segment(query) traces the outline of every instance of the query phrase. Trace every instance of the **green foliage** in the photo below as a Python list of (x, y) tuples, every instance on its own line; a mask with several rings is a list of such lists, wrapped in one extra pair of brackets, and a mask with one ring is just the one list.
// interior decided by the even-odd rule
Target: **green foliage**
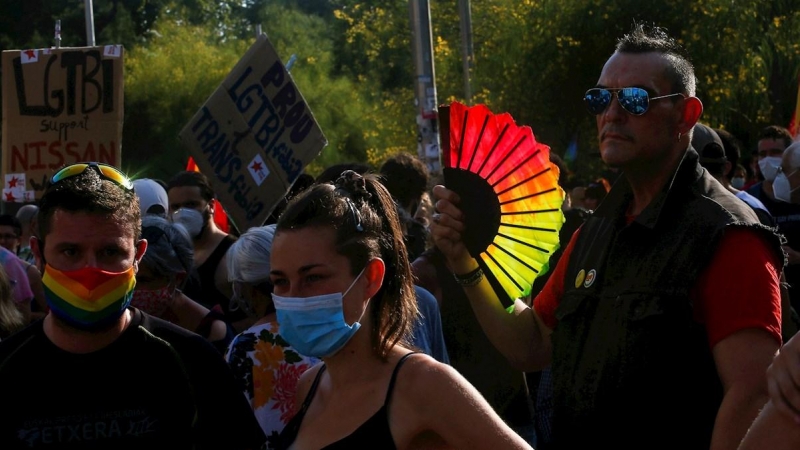
[(594, 121), (585, 111), (581, 99), (584, 91), (595, 84), (605, 61), (612, 52), (617, 39), (629, 30), (634, 22), (652, 23), (665, 28), (682, 42), (695, 65), (698, 78), (698, 96), (704, 101), (705, 111), (701, 120), (713, 126), (728, 128), (746, 142), (762, 127), (769, 124), (788, 125), (797, 97), (798, 53), (799, 13), (792, 0), (769, 2), (733, 2), (726, 0), (643, 2), (636, 0), (532, 0), (521, 2), (496, 0), (485, 2), (473, 2), (476, 60), (474, 91), (487, 93), (484, 101), (495, 110), (511, 112), (518, 122), (531, 125), (538, 139), (551, 145), (556, 153), (562, 154), (572, 137), (578, 135), (580, 176), (595, 177), (603, 168), (598, 157)]
[[(0, 6), (0, 50), (49, 47), (55, 45), (54, 32), (56, 21), (61, 20), (62, 47), (79, 47), (87, 45), (85, 20), (84, 1), (68, 0), (4, 0)], [(96, 45), (121, 44), (129, 48), (135, 44), (138, 38), (151, 28), (166, 4), (166, 0), (108, 0), (93, 2), (93, 15)]]
[[(152, 176), (166, 177), (184, 166), (187, 155), (178, 143), (177, 134), (251, 44), (256, 24), (261, 24), (285, 62), (296, 54), (292, 75), (330, 143), (307, 170), (314, 175), (330, 164), (351, 161), (367, 162), (376, 168), (388, 156), (399, 151), (417, 152), (417, 132), (409, 1), (403, 0), (368, 2), (361, 0), (111, 0), (94, 3), (97, 44), (120, 43), (126, 47), (124, 162)], [(475, 58), (472, 74), (473, 103), (487, 103), (495, 112), (509, 111), (518, 123), (530, 125), (539, 139), (561, 155), (575, 135), (579, 141), (578, 176), (590, 178), (604, 169), (597, 155), (595, 119), (586, 113), (581, 99), (585, 90), (594, 85), (617, 40), (635, 21), (659, 24), (683, 43), (696, 66), (698, 94), (704, 104), (703, 123), (729, 129), (749, 146), (758, 130), (766, 124), (788, 124), (795, 107), (800, 56), (800, 12), (794, 0), (740, 2), (728, 0), (670, 0), (655, 3), (636, 0), (472, 0), (472, 22)], [(7, 0), (0, 7), (0, 48), (39, 48), (53, 45), (52, 32), (56, 18), (62, 20), (63, 46), (82, 46), (85, 42), (83, 3), (69, 0)], [(443, 104), (464, 99), (458, 0), (434, 0), (430, 2), (438, 102)]]
[(149, 176), (166, 179), (186, 165), (189, 153), (179, 145), (178, 133), (221, 82), (248, 47), (246, 41), (219, 42), (213, 31), (205, 27), (181, 25), (166, 20), (160, 22), (154, 35), (146, 44), (134, 48), (125, 56), (125, 106), (126, 110), (123, 134), (123, 161), (137, 173), (145, 173)]
[(262, 28), (285, 63), (293, 55), (297, 58), (291, 69), (291, 75), (305, 99), (329, 142), (319, 157), (310, 164), (306, 171), (315, 176), (329, 165), (343, 161), (366, 161), (368, 151), (366, 131), (371, 112), (369, 102), (364, 102), (355, 80), (334, 72), (334, 31), (330, 22), (315, 14), (309, 14), (292, 7), (274, 2), (263, 7), (257, 15)]
[[(720, 0), (714, 0), (690, 6), (692, 12), (690, 29), (682, 35), (689, 51), (696, 62), (701, 97), (705, 104), (704, 120), (712, 126), (725, 126), (746, 139), (756, 135), (761, 127), (768, 124), (787, 125), (795, 106), (798, 70), (800, 64), (800, 15), (795, 2), (788, 1), (733, 3)], [(710, 21), (719, 25), (707, 30)]]

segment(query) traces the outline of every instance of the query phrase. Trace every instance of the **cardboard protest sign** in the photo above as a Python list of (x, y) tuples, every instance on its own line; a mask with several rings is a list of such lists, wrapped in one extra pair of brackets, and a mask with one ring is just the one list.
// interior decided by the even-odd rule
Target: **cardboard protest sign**
[(268, 39), (262, 33), (221, 84), (180, 133), (181, 140), (195, 160), (201, 172), (207, 176), (218, 198), (239, 230), (262, 225), (274, 208), (286, 194), (305, 166), (320, 153), (327, 142), (312, 113)]
[(2, 149), (3, 201), (18, 202), (30, 201), (41, 196), (47, 179), (61, 166), (83, 161), (99, 161), (119, 167), (121, 159), (121, 141), (123, 117), (123, 48), (119, 44), (98, 47), (16, 50), (2, 51)]

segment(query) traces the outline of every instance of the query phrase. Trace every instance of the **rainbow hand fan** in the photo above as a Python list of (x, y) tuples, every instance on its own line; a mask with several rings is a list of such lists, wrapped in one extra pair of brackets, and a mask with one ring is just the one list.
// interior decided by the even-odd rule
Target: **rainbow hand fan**
[(465, 215), (463, 240), (471, 255), (476, 259), (503, 303), (510, 309), (514, 299), (530, 295), (533, 281), (548, 270), (550, 255), (559, 248), (559, 231), (565, 219), (561, 209), (565, 194), (558, 184), (559, 168), (549, 161), (549, 147), (536, 141), (530, 127), (517, 125), (508, 113), (494, 115), (484, 104), (471, 107), (455, 102), (448, 107), (440, 107), (440, 132), (442, 143), (443, 173), (446, 187), (458, 193), (461, 199), (459, 207)]

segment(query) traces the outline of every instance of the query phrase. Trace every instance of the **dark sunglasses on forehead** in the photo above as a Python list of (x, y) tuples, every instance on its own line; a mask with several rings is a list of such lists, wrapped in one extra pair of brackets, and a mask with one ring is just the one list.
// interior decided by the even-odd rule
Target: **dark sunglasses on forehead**
[(69, 165), (63, 168), (54, 174), (50, 181), (51, 185), (56, 184), (64, 180), (81, 174), (86, 171), (90, 167), (97, 172), (100, 177), (113, 182), (127, 190), (133, 190), (133, 185), (126, 175), (113, 166), (107, 164), (95, 162), (86, 162)]
[(615, 94), (622, 108), (627, 112), (636, 116), (640, 116), (646, 113), (649, 107), (650, 102), (656, 100), (678, 96), (686, 97), (681, 93), (676, 93), (654, 97), (650, 97), (649, 93), (645, 89), (637, 87), (628, 87), (615, 89), (603, 88), (593, 88), (588, 90), (585, 94), (584, 98), (588, 111), (594, 115), (598, 115), (604, 112), (609, 106)]

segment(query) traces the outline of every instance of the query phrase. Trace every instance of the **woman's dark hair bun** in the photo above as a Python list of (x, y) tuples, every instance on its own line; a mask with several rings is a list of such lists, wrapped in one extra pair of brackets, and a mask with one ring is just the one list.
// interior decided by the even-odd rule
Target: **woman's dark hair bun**
[(368, 192), (366, 185), (366, 181), (364, 177), (358, 173), (352, 170), (345, 170), (336, 180), (334, 185), (338, 193), (355, 201), (366, 202), (371, 198), (371, 193)]

